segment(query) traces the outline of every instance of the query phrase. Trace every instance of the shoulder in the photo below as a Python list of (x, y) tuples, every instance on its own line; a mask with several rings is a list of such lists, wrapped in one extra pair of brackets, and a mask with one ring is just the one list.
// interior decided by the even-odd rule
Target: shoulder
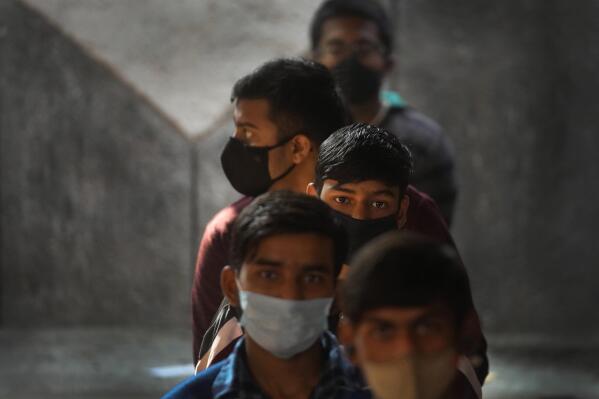
[(419, 112), (409, 107), (404, 108), (392, 107), (389, 112), (386, 118), (382, 121), (381, 126), (396, 136), (413, 151), (419, 154), (427, 154), (433, 152), (450, 152), (449, 143), (441, 127), (433, 120)]
[(422, 234), (437, 241), (449, 244), (455, 247), (454, 241), (444, 220), (440, 210), (437, 204), (431, 197), (424, 193), (419, 191), (412, 186), (408, 186), (406, 193), (410, 201), (405, 229), (417, 233)]
[(253, 199), (254, 198), (245, 196), (235, 202), (224, 208), (214, 215), (214, 217), (210, 220), (206, 226), (204, 234), (205, 238), (224, 233), (229, 230), (233, 222), (239, 214), (246, 206), (250, 204)]
[(212, 386), (214, 381), (221, 370), (224, 362), (219, 362), (198, 374), (182, 382), (161, 398), (164, 399), (179, 399), (208, 398), (212, 397)]
[(383, 126), (391, 129), (395, 127), (401, 128), (402, 127), (409, 128), (428, 133), (429, 135), (437, 137), (442, 134), (442, 130), (439, 124), (432, 119), (410, 107), (391, 107), (387, 116), (383, 121)]
[(420, 191), (411, 185), (407, 185), (406, 194), (410, 200), (410, 208), (413, 206), (418, 209), (421, 207), (428, 208), (433, 208), (438, 207), (434, 201), (430, 196), (425, 193)]

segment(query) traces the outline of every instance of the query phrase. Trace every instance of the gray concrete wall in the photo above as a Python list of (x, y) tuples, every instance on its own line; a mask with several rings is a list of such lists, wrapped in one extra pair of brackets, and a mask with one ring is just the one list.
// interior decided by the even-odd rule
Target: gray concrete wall
[(191, 148), (179, 132), (132, 90), (120, 81), (113, 72), (89, 56), (40, 16), (15, 1), (2, 1), (0, 8), (1, 121), (1, 250), (2, 280), (1, 284), (3, 324), (7, 326), (76, 325), (108, 324), (141, 325), (187, 324), (189, 317), (188, 303), (192, 261), (189, 249), (191, 245)]
[(411, 103), (438, 120), (455, 143), (461, 187), (454, 232), (470, 271), (475, 297), (488, 331), (502, 333), (595, 336), (599, 333), (599, 318), (596, 311), (599, 249), (596, 225), (599, 219), (599, 164), (596, 152), (599, 147), (599, 76), (596, 69), (599, 64), (599, 2), (523, 1), (485, 2), (461, 0), (451, 2), (403, 0), (398, 2), (399, 72), (394, 82)]
[[(186, 141), (160, 113), (104, 66), (92, 58), (39, 15), (11, 0), (0, 2), (0, 136), (1, 292), (3, 325), (148, 324), (188, 326), (192, 268), (203, 226), (219, 208), (239, 198), (223, 177), (218, 157), (232, 126), (229, 120), (198, 140)], [(412, 105), (441, 122), (455, 143), (461, 187), (454, 232), (471, 274), (475, 296), (488, 332), (511, 334), (592, 335), (599, 333), (599, 320), (594, 309), (599, 252), (594, 225), (599, 219), (599, 175), (597, 126), (599, 121), (599, 77), (595, 71), (599, 61), (598, 3), (588, 0), (569, 2), (535, 0), (501, 2), (388, 0), (398, 19), (398, 67), (391, 82)]]

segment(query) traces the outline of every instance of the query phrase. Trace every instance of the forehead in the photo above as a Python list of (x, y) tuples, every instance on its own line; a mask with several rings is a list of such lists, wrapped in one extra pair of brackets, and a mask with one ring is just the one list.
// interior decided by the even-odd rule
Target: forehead
[(363, 41), (376, 42), (380, 42), (379, 35), (379, 28), (373, 21), (363, 18), (355, 16), (341, 16), (327, 19), (322, 26), (320, 42), (324, 43), (336, 40), (351, 42)]
[(235, 122), (244, 122), (260, 120), (270, 120), (269, 116), (270, 114), (270, 106), (268, 100), (264, 99), (236, 99), (234, 102), (234, 114), (233, 114)]
[(367, 323), (381, 323), (381, 322), (398, 325), (403, 324), (408, 324), (426, 318), (436, 318), (447, 321), (449, 324), (453, 319), (453, 314), (448, 306), (438, 303), (428, 305), (403, 307), (391, 306), (378, 308), (366, 311), (362, 318), (362, 322)]
[(262, 260), (266, 260), (279, 263), (285, 266), (295, 267), (309, 265), (317, 265), (330, 267), (331, 271), (334, 269), (334, 247), (332, 239), (321, 234), (313, 233), (299, 233), (297, 234), (280, 234), (267, 237), (261, 240), (258, 244), (251, 260), (248, 260), (247, 264), (253, 264)]
[(353, 193), (357, 195), (366, 195), (389, 194), (399, 197), (399, 187), (391, 185), (379, 180), (367, 180), (340, 184), (337, 180), (331, 179), (326, 179), (323, 183), (323, 194), (327, 191), (343, 191)]

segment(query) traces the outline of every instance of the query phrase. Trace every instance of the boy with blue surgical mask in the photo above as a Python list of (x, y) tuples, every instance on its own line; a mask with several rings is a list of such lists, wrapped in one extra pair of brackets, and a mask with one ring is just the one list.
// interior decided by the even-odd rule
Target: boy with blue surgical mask
[(328, 313), (335, 294), (337, 276), (346, 253), (346, 240), (344, 231), (333, 219), (330, 208), (320, 200), (304, 195), (280, 190), (259, 197), (243, 210), (233, 224), (230, 263), (221, 273), (221, 285), (228, 302), (241, 310), (240, 323), (245, 333), (227, 358), (181, 384), (165, 396), (165, 399), (225, 397), (280, 398), (369, 398), (370, 396), (353, 368), (346, 359), (332, 334), (326, 331)]

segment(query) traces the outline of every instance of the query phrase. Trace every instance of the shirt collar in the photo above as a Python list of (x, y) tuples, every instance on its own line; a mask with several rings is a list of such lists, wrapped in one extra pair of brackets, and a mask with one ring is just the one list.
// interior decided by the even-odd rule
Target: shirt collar
[[(319, 382), (311, 395), (311, 399), (331, 398), (336, 396), (337, 392), (344, 391), (365, 390), (366, 386), (362, 377), (355, 367), (349, 362), (335, 338), (330, 332), (325, 331), (320, 339), (326, 358)], [(241, 338), (230, 355), (223, 361), (223, 365), (213, 383), (212, 390), (215, 399), (234, 397), (241, 399), (261, 399), (266, 397), (254, 381), (248, 368), (245, 353), (245, 339)]]

